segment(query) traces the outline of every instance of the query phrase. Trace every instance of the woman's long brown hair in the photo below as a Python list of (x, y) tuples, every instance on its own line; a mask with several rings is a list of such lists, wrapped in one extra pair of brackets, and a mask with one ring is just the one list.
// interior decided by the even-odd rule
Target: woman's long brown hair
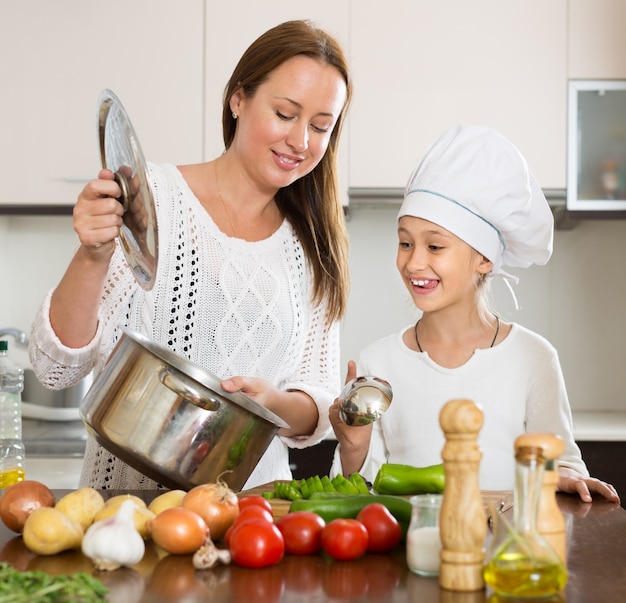
[(339, 319), (345, 314), (349, 285), (348, 254), (348, 238), (338, 186), (336, 155), (344, 118), (352, 96), (352, 83), (343, 51), (335, 39), (308, 21), (289, 21), (272, 28), (258, 38), (244, 53), (232, 74), (224, 92), (222, 122), (225, 147), (229, 148), (234, 138), (236, 126), (230, 107), (230, 99), (236, 91), (241, 90), (250, 99), (273, 70), (295, 56), (306, 56), (335, 67), (344, 79), (347, 90), (347, 100), (333, 130), (327, 150), (319, 164), (307, 175), (288, 186), (279, 190), (275, 199), (282, 214), (289, 220), (301, 242), (313, 271), (313, 301), (320, 303), (326, 301), (328, 321)]

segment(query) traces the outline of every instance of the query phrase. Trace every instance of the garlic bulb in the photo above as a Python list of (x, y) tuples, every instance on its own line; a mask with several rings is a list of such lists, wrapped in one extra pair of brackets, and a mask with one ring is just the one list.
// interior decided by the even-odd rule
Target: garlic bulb
[(90, 558), (98, 570), (114, 570), (120, 567), (133, 565), (141, 561), (145, 552), (145, 542), (135, 527), (133, 519), (135, 504), (131, 499), (123, 502), (114, 516), (96, 522), (88, 528), (83, 538), (81, 546), (83, 554)]

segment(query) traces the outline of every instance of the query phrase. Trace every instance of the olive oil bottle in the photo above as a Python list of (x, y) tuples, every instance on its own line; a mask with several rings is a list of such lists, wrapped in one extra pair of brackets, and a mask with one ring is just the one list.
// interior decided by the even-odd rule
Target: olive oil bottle
[(21, 393), (23, 389), (23, 370), (8, 355), (8, 342), (0, 339), (0, 490), (25, 479), (24, 464), (25, 451), (22, 436)]
[(483, 571), (485, 582), (494, 592), (504, 597), (527, 598), (535, 598), (548, 597), (556, 594), (564, 588), (567, 581), (567, 569), (557, 553), (535, 528), (542, 485), (542, 480), (545, 463), (541, 447), (527, 446), (516, 447), (516, 479), (514, 495), (514, 521), (512, 526), (502, 514), (494, 514), (495, 527), (488, 559)]

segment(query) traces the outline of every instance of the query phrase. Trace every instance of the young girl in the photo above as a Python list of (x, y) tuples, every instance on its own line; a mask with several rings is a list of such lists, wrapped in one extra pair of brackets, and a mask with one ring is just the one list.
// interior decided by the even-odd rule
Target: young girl
[[(482, 408), (485, 420), (478, 439), (482, 452), (479, 481), (482, 489), (514, 489), (514, 439), (523, 432), (549, 432), (558, 434), (565, 440), (565, 451), (560, 460), (558, 489), (567, 492), (577, 492), (584, 501), (591, 501), (592, 491), (612, 501), (620, 501), (613, 486), (590, 477), (573, 437), (572, 418), (561, 367), (555, 350), (546, 339), (516, 323), (506, 323), (488, 309), (487, 296), (489, 282), (493, 275), (511, 279), (502, 266), (524, 267), (547, 263), (552, 251), (553, 217), (545, 198), (519, 151), (499, 133), (481, 126), (459, 126), (444, 133), (432, 146), (409, 180), (398, 218), (397, 268), (421, 316), (415, 324), (370, 345), (359, 356), (358, 375), (372, 374), (391, 383), (394, 395), (390, 409), (372, 426), (349, 427), (340, 421), (337, 400), (330, 410), (330, 418), (339, 443), (332, 473), (358, 471), (372, 482), (382, 462), (426, 466), (440, 462), (445, 438), (438, 421), (442, 405), (454, 398), (470, 398)], [(355, 362), (348, 363), (348, 380), (357, 375)]]

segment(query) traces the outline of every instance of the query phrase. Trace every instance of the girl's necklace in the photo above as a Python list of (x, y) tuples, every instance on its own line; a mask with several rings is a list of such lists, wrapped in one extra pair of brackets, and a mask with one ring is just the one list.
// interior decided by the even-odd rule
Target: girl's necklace
[[(500, 322), (499, 316), (496, 316), (497, 323), (496, 328), (495, 334), (491, 343), (489, 347), (492, 348), (496, 341), (498, 334), (499, 334)], [(417, 346), (420, 352), (423, 353), (423, 350), (419, 342), (418, 333), (418, 327), (420, 320), (418, 320), (414, 328), (416, 339)]]

